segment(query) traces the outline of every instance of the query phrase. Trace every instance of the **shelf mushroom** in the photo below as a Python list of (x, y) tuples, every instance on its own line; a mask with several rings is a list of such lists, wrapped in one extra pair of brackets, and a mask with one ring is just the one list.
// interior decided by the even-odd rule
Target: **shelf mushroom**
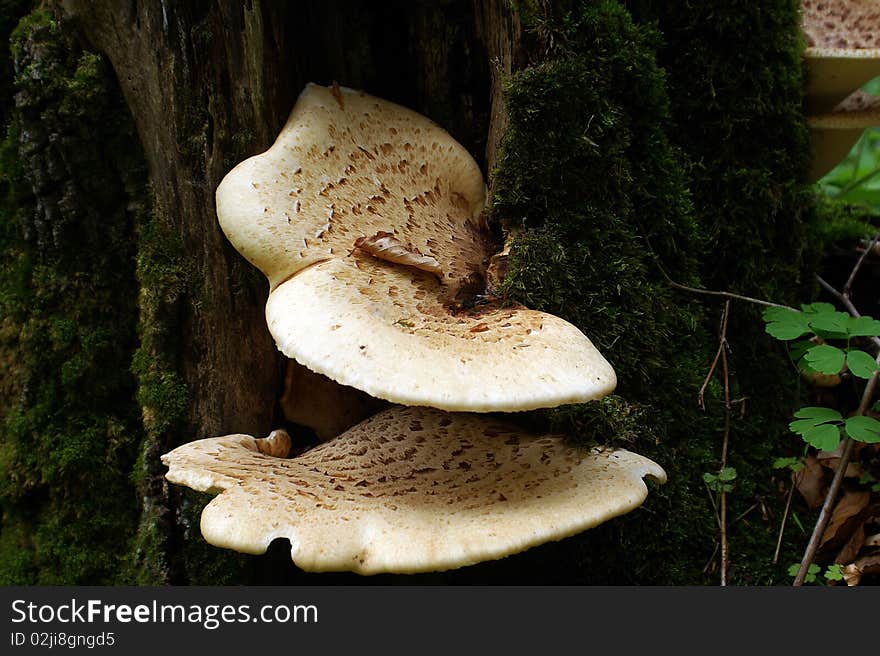
[(804, 54), (808, 68), (807, 91), (807, 106), (811, 113), (826, 113), (873, 78), (880, 75), (880, 5), (874, 0), (803, 0), (803, 30), (808, 44)]
[[(479, 168), (467, 151), (429, 119), (397, 105), (346, 88), (309, 85), (302, 93), (284, 129), (269, 151), (242, 162), (225, 177), (217, 191), (218, 218), (230, 242), (270, 279), (266, 321), (280, 351), (306, 368), (376, 398), (411, 407), (392, 406), (291, 459), (289, 436), (280, 430), (264, 440), (235, 434), (188, 443), (163, 456), (169, 481), (219, 495), (202, 511), (202, 532), (209, 543), (248, 553), (263, 553), (274, 538), (289, 538), (293, 561), (304, 570), (405, 573), (448, 569), (500, 557), (577, 533), (637, 507), (646, 497), (645, 475), (664, 481), (666, 473), (654, 462), (622, 449), (586, 450), (566, 445), (561, 436), (533, 436), (485, 413), (524, 410), (592, 400), (610, 393), (617, 383), (614, 370), (583, 333), (557, 316), (491, 301), (488, 290), (501, 274), (505, 250), (495, 256), (485, 221), (486, 190)], [(361, 397), (352, 414), (337, 413), (311, 423), (321, 439), (374, 407)], [(283, 407), (298, 418), (308, 413), (296, 397), (296, 382), (310, 379), (298, 365), (290, 368)], [(300, 382), (329, 397), (335, 393), (316, 383)]]
[(617, 384), (613, 369), (582, 331), (559, 318), (541, 312), (489, 302), (484, 295), (486, 271), (493, 252), (485, 220), (486, 191), (480, 169), (468, 152), (441, 128), (427, 118), (395, 104), (346, 88), (309, 85), (301, 94), (285, 127), (270, 150), (240, 163), (223, 180), (216, 193), (219, 222), (230, 242), (269, 278), (270, 290), (266, 313), (269, 329), (282, 353), (315, 372), (393, 403), (429, 406), (451, 411), (517, 411), (592, 400), (609, 394)]
[(808, 117), (814, 154), (812, 166), (812, 180), (817, 181), (842, 161), (861, 136), (866, 128), (880, 126), (880, 97), (857, 91), (827, 113)]
[(429, 408), (392, 406), (341, 435), (294, 458), (286, 458), (291, 438), (277, 430), (264, 440), (237, 434), (188, 443), (163, 456), (169, 481), (219, 495), (202, 511), (201, 530), (206, 540), (213, 545), (253, 554), (264, 553), (275, 538), (289, 538), (293, 562), (305, 571), (353, 571), (361, 574), (400, 573), (446, 570), (498, 558), (574, 534), (634, 509), (646, 499), (645, 475), (664, 481), (665, 471), (649, 459), (624, 450), (596, 449), (590, 451), (569, 447), (559, 436), (533, 436), (485, 414), (448, 413)]

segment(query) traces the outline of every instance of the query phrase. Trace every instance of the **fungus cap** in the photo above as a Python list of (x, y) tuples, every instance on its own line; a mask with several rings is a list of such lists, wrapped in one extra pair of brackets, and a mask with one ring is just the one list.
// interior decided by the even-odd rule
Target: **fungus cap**
[(818, 180), (839, 164), (862, 135), (865, 128), (880, 126), (880, 97), (858, 91), (833, 108), (831, 112), (808, 117), (814, 155), (811, 176), (814, 181)]
[(266, 309), (269, 329), (284, 354), (340, 383), (396, 403), (430, 406), (452, 411), (517, 411), (592, 400), (611, 392), (616, 384), (615, 372), (580, 330), (555, 316), (522, 308), (477, 308), (452, 314), (440, 302), (438, 282), (432, 275), (419, 271), (389, 267), (355, 254), (351, 259), (335, 259), (316, 264), (283, 284), (270, 295)]
[(875, 0), (803, 0), (803, 29), (808, 45), (804, 54), (808, 65), (807, 104), (812, 111), (827, 112), (874, 77), (880, 75), (880, 7)]
[(276, 431), (268, 440), (234, 435), (191, 442), (163, 456), (171, 482), (218, 494), (202, 512), (201, 528), (206, 541), (216, 546), (254, 554), (264, 553), (274, 538), (289, 538), (293, 562), (306, 571), (352, 571), (367, 575), (383, 572), (408, 573), (451, 569), (502, 557), (588, 529), (639, 506), (647, 496), (646, 475), (665, 482), (665, 472), (653, 461), (624, 450), (585, 450), (565, 445), (561, 437), (531, 435), (485, 415), (451, 414), (428, 408), (405, 408), (397, 406), (370, 418), (338, 437), (289, 460), (280, 457), (290, 445), (286, 433)]
[(236, 249), (268, 276), (271, 289), (312, 264), (334, 257), (346, 257), (360, 238), (387, 232), (440, 262), (447, 285), (453, 288), (486, 258), (484, 210), (486, 199), (485, 187), (479, 167), (467, 151), (444, 130), (424, 116), (403, 107), (345, 87), (326, 88), (310, 83), (302, 92), (284, 128), (269, 151), (243, 161), (225, 176), (216, 192), (218, 218), (223, 231)]
[(309, 85), (302, 93), (284, 129), (271, 149), (236, 166), (217, 189), (217, 210), (221, 225), (232, 244), (268, 276), (271, 290), (266, 310), (268, 326), (281, 352), (317, 373), (385, 400), (462, 411), (521, 410), (587, 401), (609, 394), (617, 383), (611, 366), (580, 330), (554, 316), (521, 308), (504, 308), (480, 300), (492, 251), (484, 215), (485, 187), (479, 167), (461, 145), (426, 117), (394, 104), (353, 90)]

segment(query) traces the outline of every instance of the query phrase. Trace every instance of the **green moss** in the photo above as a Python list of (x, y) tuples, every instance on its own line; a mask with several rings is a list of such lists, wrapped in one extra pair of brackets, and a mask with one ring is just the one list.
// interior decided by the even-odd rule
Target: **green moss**
[(678, 340), (696, 339), (700, 349), (706, 346), (699, 313), (668, 286), (654, 262), (654, 252), (677, 278), (695, 282), (701, 245), (679, 156), (664, 132), (669, 121), (664, 76), (653, 60), (654, 33), (635, 26), (617, 2), (582, 3), (576, 13), (543, 16), (538, 23), (541, 33), (558, 45), (545, 61), (516, 74), (506, 89), (510, 121), (494, 178), (493, 214), (508, 225), (526, 228), (512, 245), (509, 274), (502, 288), (507, 297), (564, 317), (582, 328), (617, 369), (620, 395), (655, 401), (665, 396), (659, 377), (695, 381), (695, 375), (680, 365)]
[(0, 161), (6, 206), (0, 214), (0, 312), (15, 326), (3, 348), (16, 362), (15, 368), (4, 372), (10, 387), (20, 390), (0, 425), (0, 506), (3, 538), (0, 542), (0, 567), (4, 583), (29, 584), (118, 583), (137, 521), (138, 500), (129, 476), (140, 438), (139, 410), (134, 400), (135, 381), (128, 368), (136, 337), (137, 300), (134, 294), (134, 222), (137, 205), (129, 189), (137, 189), (145, 174), (143, 163), (129, 152), (133, 134), (111, 70), (105, 61), (66, 42), (51, 15), (38, 10), (21, 21), (12, 35), (11, 48), (16, 63), (16, 102)]
[(156, 584), (169, 581), (174, 566), (168, 561), (169, 543), (174, 531), (163, 480), (164, 471), (159, 458), (175, 442), (173, 435), (186, 425), (190, 400), (187, 388), (180, 373), (181, 361), (179, 332), (185, 303), (192, 285), (193, 268), (185, 254), (182, 241), (166, 217), (160, 211), (152, 211), (138, 226), (137, 282), (140, 292), (139, 345), (133, 356), (131, 368), (137, 379), (137, 397), (145, 432), (133, 474), (133, 479), (144, 505), (135, 541), (132, 575), (139, 584)]
[[(774, 15), (715, 2), (681, 6), (656, 2), (670, 22), (689, 27), (673, 34), (638, 2), (642, 24), (636, 24), (620, 3), (600, 0), (524, 5), (536, 56), (532, 65), (513, 76), (506, 91), (510, 121), (495, 176), (493, 215), (511, 227), (525, 228), (514, 244), (504, 290), (509, 298), (560, 315), (580, 327), (614, 365), (619, 378), (618, 395), (597, 403), (559, 409), (549, 414), (550, 424), (579, 441), (620, 443), (657, 460), (669, 473), (669, 484), (653, 490), (644, 509), (579, 536), (585, 582), (691, 584), (718, 580), (707, 568), (717, 537), (717, 525), (701, 474), (718, 470), (724, 422), (723, 388), (716, 377), (707, 388), (705, 412), (695, 400), (716, 351), (722, 303), (673, 290), (658, 265), (679, 283), (747, 292), (776, 300), (806, 292), (809, 234), (814, 218), (811, 192), (804, 183), (810, 153), (800, 105), (801, 76), (795, 3), (782, 3)], [(783, 502), (770, 466), (798, 387), (753, 309), (734, 304), (728, 337), (733, 347), (730, 382), (732, 398), (750, 397), (744, 417), (734, 416), (730, 463), (740, 471), (736, 490), (728, 497), (732, 515), (743, 511), (760, 499), (775, 512)], [(736, 580), (770, 582), (785, 573), (768, 563), (775, 545), (774, 527), (764, 519), (759, 531), (730, 527), (732, 553), (737, 553)]]
[(821, 243), (821, 252), (826, 253), (836, 246), (858, 244), (860, 240), (870, 240), (877, 232), (877, 228), (873, 224), (874, 217), (863, 207), (832, 199), (822, 196), (816, 211), (822, 219), (818, 223), (814, 232), (815, 238)]

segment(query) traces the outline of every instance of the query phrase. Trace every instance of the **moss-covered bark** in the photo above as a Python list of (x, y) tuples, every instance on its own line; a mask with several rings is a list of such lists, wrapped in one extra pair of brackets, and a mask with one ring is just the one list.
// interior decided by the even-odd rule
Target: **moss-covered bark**
[(3, 184), (7, 201), (1, 215), (3, 275), (0, 279), (0, 311), (5, 326), (3, 388), (17, 391), (15, 398), (4, 398), (4, 416), (0, 428), (0, 580), (4, 583), (110, 583), (120, 581), (138, 512), (138, 500), (129, 476), (140, 437), (139, 409), (134, 401), (135, 381), (129, 367), (136, 340), (137, 303), (134, 273), (134, 224), (143, 207), (144, 168), (131, 124), (107, 62), (68, 41), (48, 12), (36, 11), (23, 19), (12, 34), (11, 48), (15, 69), (15, 104), (4, 145)]
[[(671, 482), (652, 496), (645, 510), (583, 535), (583, 569), (592, 572), (587, 581), (612, 583), (634, 579), (646, 583), (689, 583), (713, 580), (703, 567), (711, 558), (718, 531), (701, 474), (718, 470), (724, 421), (720, 382), (710, 384), (705, 414), (694, 401), (716, 347), (721, 304), (673, 289), (663, 271), (681, 283), (731, 290), (782, 301), (804, 296), (813, 207), (812, 193), (805, 182), (809, 161), (807, 134), (800, 108), (802, 83), (797, 3), (653, 3), (663, 20), (639, 6), (643, 27), (637, 27), (619, 2), (524, 3), (537, 52), (532, 65), (512, 77), (508, 91), (510, 123), (496, 175), (495, 215), (528, 230), (515, 242), (506, 290), (516, 299), (560, 314), (583, 328), (615, 364), (620, 382), (616, 399), (554, 413), (574, 435), (613, 441), (622, 433), (668, 469)], [(791, 371), (765, 334), (757, 311), (736, 304), (728, 335), (733, 351), (730, 384), (734, 398), (751, 397), (733, 424), (731, 462), (740, 474), (730, 498), (733, 516), (758, 502), (768, 510), (764, 520), (729, 528), (733, 582), (750, 583), (777, 581), (783, 572), (769, 563), (781, 501), (771, 467), (774, 452), (785, 448), (784, 425), (795, 398)]]
[[(656, 459), (669, 472), (670, 484), (653, 490), (646, 507), (587, 533), (501, 561), (408, 581), (456, 583), (697, 583), (717, 580), (705, 567), (718, 533), (701, 474), (718, 469), (723, 419), (719, 382), (710, 385), (704, 413), (694, 398), (715, 352), (721, 304), (672, 289), (663, 271), (682, 283), (733, 290), (778, 300), (802, 300), (813, 207), (804, 179), (809, 155), (800, 103), (802, 81), (795, 1), (750, 3), (577, 0), (262, 3), (258, 2), (126, 3), (66, 1), (64, 13), (35, 12), (15, 33), (18, 103), (3, 153), (3, 193), (10, 198), (0, 217), (0, 354), (10, 365), (0, 377), (2, 426), (0, 573), (4, 582), (275, 583), (367, 582), (351, 576), (306, 576), (294, 568), (281, 545), (262, 558), (239, 556), (204, 544), (197, 519), (207, 497), (168, 487), (158, 455), (195, 437), (240, 431), (264, 435), (274, 424), (282, 367), (263, 320), (264, 282), (225, 242), (216, 223), (212, 190), (234, 163), (269, 146), (303, 84), (310, 81), (358, 87), (417, 109), (446, 126), (483, 164), (491, 183), (494, 227), (519, 228), (504, 289), (508, 298), (559, 314), (580, 326), (615, 365), (620, 383), (615, 397), (534, 416), (582, 442), (620, 442)], [(733, 426), (731, 461), (740, 474), (730, 501), (732, 517), (760, 501), (770, 514), (759, 520), (755, 512), (730, 530), (733, 582), (778, 582), (785, 568), (769, 565), (782, 500), (770, 467), (792, 397), (789, 372), (751, 309), (737, 304), (731, 325), (733, 396), (752, 398)], [(4, 113), (13, 94), (3, 87)]]

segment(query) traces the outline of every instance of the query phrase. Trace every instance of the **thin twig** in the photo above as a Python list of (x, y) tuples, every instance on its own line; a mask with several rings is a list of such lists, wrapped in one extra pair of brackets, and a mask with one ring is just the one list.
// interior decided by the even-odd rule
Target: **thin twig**
[(710, 501), (713, 508), (716, 523), (720, 532), (721, 526), (721, 520), (718, 507), (711, 489), (708, 484), (704, 482), (705, 484)]
[(792, 586), (803, 586), (809, 567), (812, 562), (830, 517), (835, 500), (843, 479), (845, 470), (851, 456), (854, 440), (847, 438), (845, 442), (845, 446), (831, 484), (827, 493), (819, 516)]
[(789, 306), (730, 292), (719, 291), (702, 289), (683, 285), (674, 281), (664, 272), (670, 285), (675, 288), (693, 293), (715, 296), (736, 300), (740, 300), (764, 306), (784, 308), (794, 310), (791, 306)]
[(730, 299), (740, 300), (764, 306), (777, 307), (794, 310), (795, 308), (789, 306), (742, 295), (730, 292), (710, 290), (688, 286), (677, 282), (672, 279), (660, 262), (659, 257), (656, 256), (646, 235), (643, 235), (649, 250), (654, 255), (653, 259), (658, 268), (669, 284), (674, 288), (692, 293), (714, 296)]
[(734, 519), (733, 523), (735, 524), (743, 519), (756, 508), (760, 505), (760, 501), (753, 504), (746, 510)]
[(781, 549), (785, 529), (790, 510), (793, 494), (802, 475), (800, 472), (791, 474), (791, 486), (789, 490), (779, 532), (776, 546), (772, 562), (775, 566), (778, 562), (779, 556)]
[(726, 340), (724, 336), (726, 335), (727, 322), (729, 303), (727, 300), (724, 312), (722, 316), (720, 332), (722, 336), (719, 340), (719, 344), (718, 349), (704, 381), (698, 393), (698, 404), (701, 409), (705, 410), (704, 397), (705, 393), (710, 381), (714, 374), (719, 360), (726, 346)]
[[(823, 277), (817, 275), (816, 278), (821, 286), (843, 304), (852, 316), (858, 318), (862, 316), (852, 303), (850, 299), (837, 290), (822, 278)], [(871, 337), (871, 341), (880, 349), (880, 337)]]
[[(720, 342), (724, 347), (721, 352), (722, 371), (724, 380), (725, 419), (721, 466), (722, 472), (727, 466), (727, 459), (729, 446), (731, 419), (731, 404), (729, 378), (729, 369), (727, 355), (727, 342), (726, 335), (730, 304), (730, 300), (726, 300), (720, 338)], [(727, 523), (726, 518), (727, 512), (726, 493), (722, 481), (720, 497), (721, 533), (720, 537), (721, 549), (720, 586), (727, 586), (727, 566), (728, 560)]]
[[(845, 441), (843, 452), (839, 460), (830, 486), (823, 503), (820, 513), (793, 584), (795, 586), (803, 585), (809, 566), (812, 562), (831, 516), (834, 504), (842, 483), (854, 446), (855, 441), (848, 436)], [(878, 370), (868, 380), (855, 415), (860, 416), (865, 415), (871, 403), (878, 384)], [(820, 284), (847, 306), (852, 315), (858, 317), (859, 313), (849, 300), (817, 275)], [(880, 366), (880, 353), (874, 361)]]
[(718, 541), (715, 541), (713, 550), (712, 554), (704, 567), (702, 571), (705, 574), (714, 561), (715, 560), (715, 556), (718, 550), (719, 545)]
[[(716, 371), (719, 359), (721, 363), (724, 390), (725, 418), (720, 471), (724, 471), (727, 465), (727, 459), (729, 444), (732, 405), (731, 400), (729, 379), (727, 331), (731, 300), (726, 300), (722, 315), (719, 332), (719, 344), (717, 352), (706, 378), (698, 394), (698, 404), (704, 409), (704, 394), (709, 382)], [(717, 506), (709, 489), (711, 502), (715, 510), (719, 529), (721, 554), (720, 559), (720, 586), (727, 586), (727, 568), (728, 554), (727, 531), (727, 500), (724, 481), (719, 481), (719, 502)]]
[(867, 255), (874, 247), (880, 239), (880, 232), (873, 239), (860, 257), (850, 274), (842, 290), (841, 295), (847, 299), (851, 298), (851, 290), (855, 279)]
[(714, 373), (721, 355), (723, 348), (723, 343), (720, 343), (718, 349), (704, 381), (698, 393), (698, 404), (701, 409), (705, 411), (704, 394)]

